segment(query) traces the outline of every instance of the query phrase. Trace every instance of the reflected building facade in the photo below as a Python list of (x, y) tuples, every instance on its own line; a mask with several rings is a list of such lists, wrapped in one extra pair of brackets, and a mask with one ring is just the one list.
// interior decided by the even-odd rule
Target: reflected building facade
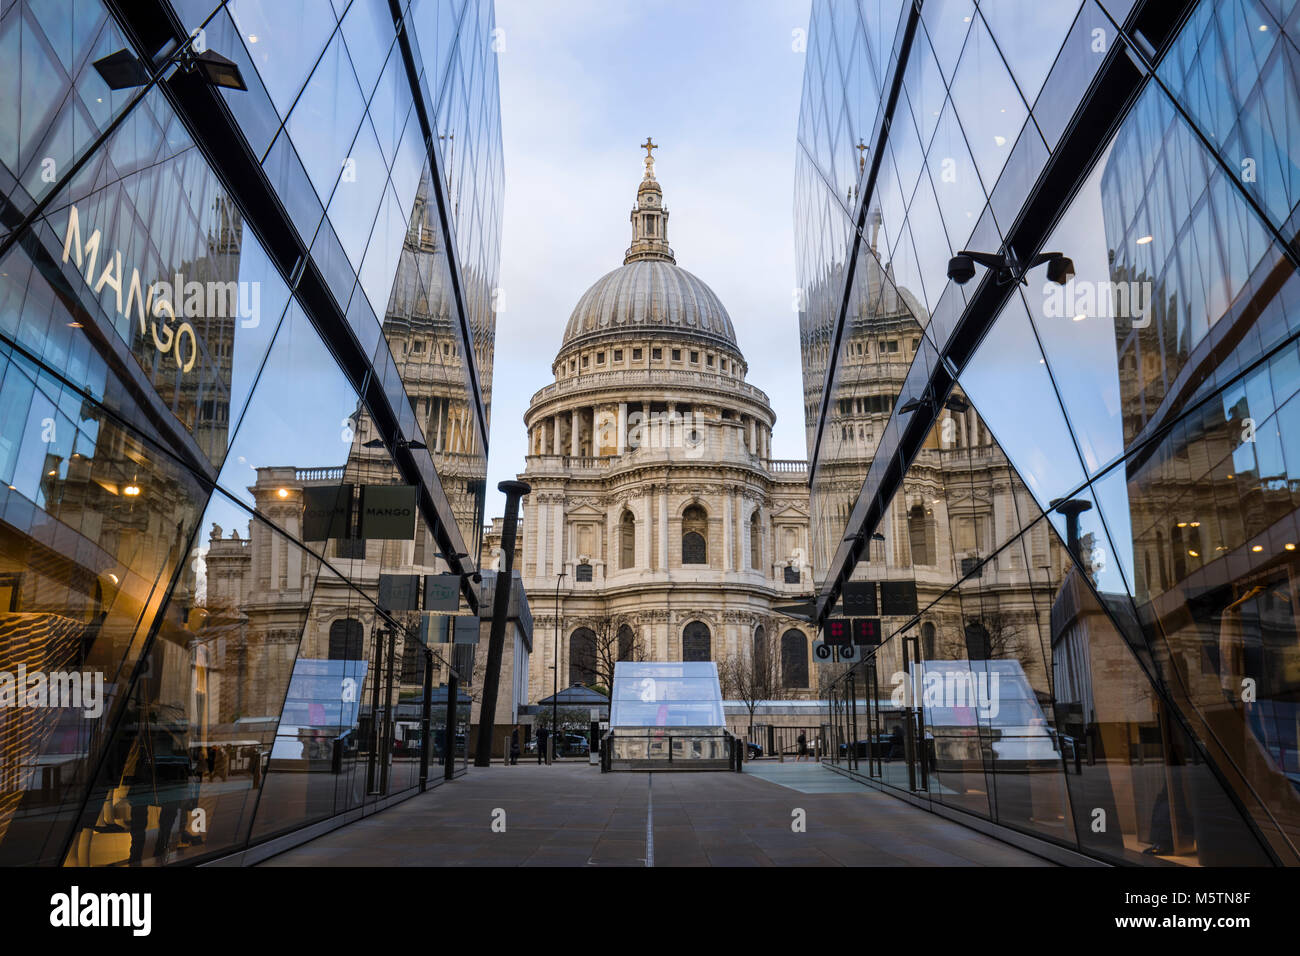
[[(492, 3), (464, 0), (254, 3), (181, 0), (111, 9), (97, 0), (60, 6), (18, 2), (0, 14), (0, 41), (19, 77), (0, 96), (0, 742), (0, 860), (7, 864), (157, 865), (264, 856), (302, 831), (418, 793), (422, 755), (430, 758), (429, 785), (444, 780), (444, 761), (464, 765), (463, 743), (444, 754), (448, 684), (471, 679), (472, 657), (434, 646), (433, 732), (419, 724), (427, 652), (418, 614), (382, 596), (385, 575), (474, 571), (481, 541), (503, 178)], [(157, 71), (156, 53), (187, 38), (236, 62), (247, 90), (208, 87), (193, 72), (165, 70), (148, 88), (109, 89), (94, 63), (122, 49)], [(411, 529), (374, 534), (358, 517), (382, 493), (395, 494)], [(477, 612), (477, 595), (463, 576), (462, 607)]]
[[(1296, 12), (1267, 2), (901, 3), (814, 2), (796, 156), (796, 231), (811, 489), (812, 550), (819, 620), (839, 614), (846, 583), (873, 582), (884, 641), (832, 687), (831, 766), (949, 816), (974, 815), (1053, 853), (1148, 865), (1293, 865), (1300, 861), (1300, 766), (1296, 739), (1300, 651), (1297, 490), (1300, 472), (1300, 329), (1294, 244), (1299, 196), (1288, 135), (1300, 114)], [(1074, 273), (1059, 285), (1037, 266), (1008, 282), (981, 265), (965, 285), (948, 279), (948, 259), (966, 249), (1030, 260), (1044, 250), (1070, 257)]]

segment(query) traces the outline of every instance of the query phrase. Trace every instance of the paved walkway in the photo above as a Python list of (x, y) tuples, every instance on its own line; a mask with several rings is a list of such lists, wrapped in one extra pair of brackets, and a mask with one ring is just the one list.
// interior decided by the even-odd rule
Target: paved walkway
[[(1042, 859), (853, 782), (813, 763), (747, 763), (745, 772), (599, 773), (598, 768), (578, 763), (539, 766), (534, 763), (475, 769), (453, 782), (264, 862), (268, 866), (473, 865), (612, 866), (1049, 865)], [(795, 811), (802, 811), (806, 831), (794, 832)]]

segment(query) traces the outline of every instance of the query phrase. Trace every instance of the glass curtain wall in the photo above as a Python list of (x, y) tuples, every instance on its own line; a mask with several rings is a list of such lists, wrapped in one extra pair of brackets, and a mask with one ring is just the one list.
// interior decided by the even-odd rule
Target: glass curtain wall
[[(845, 770), (1114, 862), (1160, 865), (1264, 865), (1300, 863), (1300, 776), (1296, 732), (1300, 529), (1296, 517), (1300, 373), (1295, 248), (1297, 188), (1290, 131), (1299, 121), (1296, 11), (1261, 2), (1193, 3), (1156, 49), (1139, 31), (1146, 5), (1091, 1), (1082, 4), (924, 3), (915, 19), (866, 4), (814, 4), (800, 133), (795, 219), (801, 231), (801, 275), (816, 562), (825, 593), (839, 573), (878, 584), (885, 643), (832, 686), (840, 747), (830, 757)], [(1119, 43), (1144, 50), (1153, 68), (1057, 206), (1039, 247), (1072, 257), (1075, 275), (1062, 287), (1034, 269), (987, 320), (964, 314), (983, 277), (963, 287), (946, 279), (946, 259), (962, 248), (999, 251), (1020, 226), (1057, 151), (1073, 149), (1068, 122)], [(846, 416), (857, 409), (858, 365), (898, 321), (871, 290), (874, 275), (892, 289), (921, 341), (896, 377), (876, 377), (891, 398), (879, 424), (851, 435)], [(855, 57), (878, 48), (882, 32), (893, 64), (910, 37), (889, 133), (881, 136), (879, 93), (853, 82)], [(862, 197), (843, 190), (837, 164), (853, 172), (841, 143), (860, 138), (880, 154), (857, 170)], [(928, 433), (913, 452), (899, 452), (912, 414), (928, 415)], [(985, 322), (974, 349), (954, 352), (954, 332)], [(884, 593), (904, 586), (916, 593), (915, 605), (885, 606)], [(845, 540), (867, 545), (844, 563)]]
[[(269, 4), (177, 0), (170, 11), (197, 44), (235, 60), (249, 90), (219, 90), (239, 133), (223, 150), (248, 155), (282, 208), (244, 208), (228, 186), (228, 169), (158, 84), (125, 112), (139, 89), (110, 90), (92, 63), (130, 45), (129, 34), (100, 0), (67, 4), (9, 3), (0, 17), (0, 46), (15, 69), (0, 97), (0, 697), (0, 855), (4, 864), (157, 865), (218, 857), (337, 814), (413, 791), (418, 782), (425, 651), (417, 613), (380, 607), (380, 576), (445, 571), (433, 525), (417, 510), (413, 536), (363, 539), (355, 523), (312, 521), (312, 514), (349, 504), (362, 487), (409, 485), (409, 471), (388, 452), (401, 437), (447, 532), (475, 559), (481, 534), (502, 180), (492, 3), (426, 0), (401, 7), (418, 84), (412, 87), (389, 3), (316, 0)], [(285, 216), (366, 361), (344, 364), (319, 310), (271, 246), (276, 216)], [(435, 736), (444, 724), (448, 675), (473, 666), (435, 645)], [(464, 761), (463, 747), (448, 755), (439, 737), (430, 762)], [(447, 140), (427, 150), (421, 120)]]

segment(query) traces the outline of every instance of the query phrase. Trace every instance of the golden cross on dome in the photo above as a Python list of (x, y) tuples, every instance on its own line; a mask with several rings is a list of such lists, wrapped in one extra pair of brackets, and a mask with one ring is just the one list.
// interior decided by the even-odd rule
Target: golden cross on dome
[(654, 144), (651, 137), (647, 137), (647, 141), (639, 145), (647, 150), (646, 159), (653, 163), (653, 157), (652, 152), (655, 148), (659, 148), (659, 144)]

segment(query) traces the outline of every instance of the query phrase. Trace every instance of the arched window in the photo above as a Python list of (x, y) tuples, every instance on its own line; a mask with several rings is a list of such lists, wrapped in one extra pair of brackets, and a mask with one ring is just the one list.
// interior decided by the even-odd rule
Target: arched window
[(751, 516), (749, 524), (750, 544), (750, 564), (752, 569), (761, 569), (762, 561), (762, 547), (760, 515), (757, 508)]
[(921, 628), (922, 648), (927, 660), (936, 660), (936, 629), (933, 623), (928, 621), (923, 623)]
[(624, 624), (619, 627), (617, 635), (617, 660), (622, 661), (632, 660), (635, 650), (636, 636), (630, 625)]
[(767, 638), (765, 626), (760, 624), (754, 629), (751, 668), (753, 674), (755, 689), (763, 686), (761, 682), (767, 658)]
[(707, 548), (706, 544), (707, 524), (707, 515), (703, 508), (697, 505), (691, 505), (684, 510), (682, 520), (682, 565), (698, 565), (707, 564)]
[(630, 511), (624, 511), (620, 523), (620, 569), (627, 569), (633, 568), (635, 564), (635, 521)]
[(699, 621), (693, 621), (687, 625), (683, 633), (682, 650), (682, 660), (687, 662), (696, 661), (711, 661), (711, 634), (707, 625)]
[(934, 564), (934, 557), (931, 553), (929, 546), (928, 523), (924, 507), (918, 504), (909, 511), (907, 520), (912, 560), (913, 565), (926, 566)]
[(787, 688), (805, 689), (809, 685), (807, 637), (798, 629), (789, 629), (781, 637), (781, 668), (783, 685)]
[(328, 656), (332, 660), (359, 660), (363, 658), (363, 626), (359, 621), (349, 618), (334, 621), (330, 626)]
[(596, 637), (593, 631), (582, 626), (571, 634), (569, 648), (569, 685), (580, 683), (590, 686), (596, 682)]
[(593, 566), (588, 563), (581, 563), (576, 566), (575, 571), (575, 580), (578, 582), (591, 582), (593, 579)]

